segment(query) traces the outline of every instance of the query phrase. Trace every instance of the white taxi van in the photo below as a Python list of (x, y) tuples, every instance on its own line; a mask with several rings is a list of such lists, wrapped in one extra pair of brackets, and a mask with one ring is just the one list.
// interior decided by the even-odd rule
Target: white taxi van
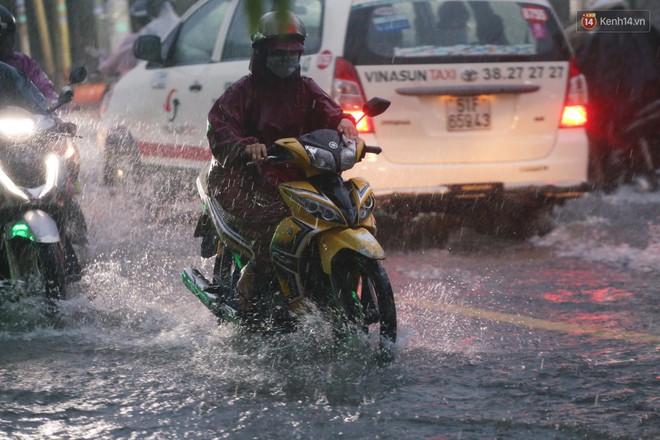
[[(586, 85), (573, 60), (571, 49), (555, 14), (546, 1), (338, 0), (291, 0), (292, 9), (304, 20), (308, 34), (302, 59), (302, 73), (311, 77), (346, 110), (358, 115), (365, 100), (377, 96), (392, 101), (389, 111), (374, 119), (365, 118), (358, 127), (367, 144), (382, 146), (382, 155), (370, 155), (349, 174), (367, 177), (383, 205), (400, 215), (412, 215), (428, 211), (466, 211), (478, 230), (493, 229), (494, 217), (515, 219), (514, 234), (519, 233), (525, 224), (567, 198), (579, 197), (587, 189)], [(197, 2), (162, 44), (137, 49), (138, 55), (146, 60), (117, 83), (102, 122), (98, 141), (108, 157), (106, 171), (110, 180), (123, 156), (147, 164), (178, 168), (198, 168), (211, 157), (206, 141), (206, 117), (213, 103), (231, 83), (247, 73), (251, 52), (250, 27), (243, 0), (209, 0)]]

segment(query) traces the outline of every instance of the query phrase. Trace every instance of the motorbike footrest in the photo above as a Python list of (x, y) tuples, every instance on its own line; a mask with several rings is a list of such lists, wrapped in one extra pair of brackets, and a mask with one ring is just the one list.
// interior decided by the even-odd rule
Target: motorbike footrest
[(188, 267), (182, 272), (182, 276), (184, 284), (212, 313), (218, 317), (228, 321), (232, 321), (236, 319), (236, 310), (227, 303), (226, 298), (226, 293), (222, 286), (216, 284), (212, 284), (204, 277), (200, 271), (194, 268)]

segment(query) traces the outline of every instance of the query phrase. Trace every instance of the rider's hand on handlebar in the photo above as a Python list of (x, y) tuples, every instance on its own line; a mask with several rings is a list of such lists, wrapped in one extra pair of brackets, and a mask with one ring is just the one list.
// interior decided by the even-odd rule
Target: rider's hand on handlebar
[(265, 160), (267, 157), (267, 148), (265, 144), (257, 143), (255, 144), (250, 144), (245, 147), (245, 154), (255, 162)]
[(345, 118), (340, 121), (337, 131), (341, 134), (344, 134), (349, 140), (358, 141), (358, 132), (354, 124), (350, 119)]

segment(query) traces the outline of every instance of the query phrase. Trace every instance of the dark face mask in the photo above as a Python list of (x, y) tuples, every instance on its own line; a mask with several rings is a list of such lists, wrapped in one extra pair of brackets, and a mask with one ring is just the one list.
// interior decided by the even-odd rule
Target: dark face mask
[(281, 78), (286, 78), (293, 74), (300, 66), (300, 62), (301, 52), (291, 52), (279, 50), (270, 52), (267, 56), (266, 65), (269, 70), (270, 70), (276, 75)]

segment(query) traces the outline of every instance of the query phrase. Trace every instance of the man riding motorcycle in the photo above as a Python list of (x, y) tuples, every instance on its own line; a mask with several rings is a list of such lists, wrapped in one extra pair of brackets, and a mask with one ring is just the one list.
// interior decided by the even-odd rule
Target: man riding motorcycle
[[(49, 112), (46, 99), (31, 81), (16, 69), (6, 63), (0, 62), (0, 109), (11, 106), (20, 107), (37, 114), (50, 115), (57, 125), (55, 130), (73, 135), (78, 131), (75, 123), (65, 122)], [(68, 238), (77, 245), (82, 246), (86, 245), (87, 240), (86, 235), (87, 225), (83, 214), (72, 192), (69, 199), (68, 208), (70, 221), (68, 231)], [(68, 267), (71, 271), (69, 275), (74, 279), (79, 278), (81, 269), (77, 254), (72, 250), (67, 250), (67, 257), (70, 263)]]
[(58, 94), (53, 84), (41, 67), (37, 62), (25, 53), (14, 50), (16, 38), (16, 20), (12, 13), (5, 7), (0, 5), (0, 61), (8, 64), (20, 71), (36, 86), (51, 104), (57, 102), (58, 98)]
[[(236, 219), (236, 226), (243, 235), (254, 241), (255, 260), (243, 269), (238, 285), (240, 308), (249, 309), (254, 287), (271, 278), (272, 268), (269, 252), (270, 242), (278, 223), (289, 214), (289, 210), (278, 195), (277, 188), (279, 183), (300, 179), (299, 171), (281, 163), (264, 161), (267, 156), (267, 146), (284, 137), (294, 137), (322, 128), (336, 129), (351, 139), (358, 139), (353, 117), (348, 115), (310, 78), (302, 76), (300, 72), (300, 58), (303, 52), (306, 35), (305, 26), (299, 17), (289, 11), (283, 24), (277, 12), (270, 12), (262, 16), (252, 40), (253, 53), (250, 64), (250, 73), (231, 85), (216, 102), (208, 114), (209, 127), (207, 137), (215, 160), (209, 174), (209, 191), (226, 211)], [(255, 167), (247, 166), (245, 156), (254, 161)]]
[[(47, 100), (44, 96), (30, 80), (15, 68), (3, 62), (0, 62), (0, 108), (11, 106), (17, 106), (38, 114), (48, 114)], [(71, 134), (75, 134), (77, 130), (77, 126), (73, 123), (61, 121), (59, 118), (55, 118), (60, 130), (64, 131)]]

